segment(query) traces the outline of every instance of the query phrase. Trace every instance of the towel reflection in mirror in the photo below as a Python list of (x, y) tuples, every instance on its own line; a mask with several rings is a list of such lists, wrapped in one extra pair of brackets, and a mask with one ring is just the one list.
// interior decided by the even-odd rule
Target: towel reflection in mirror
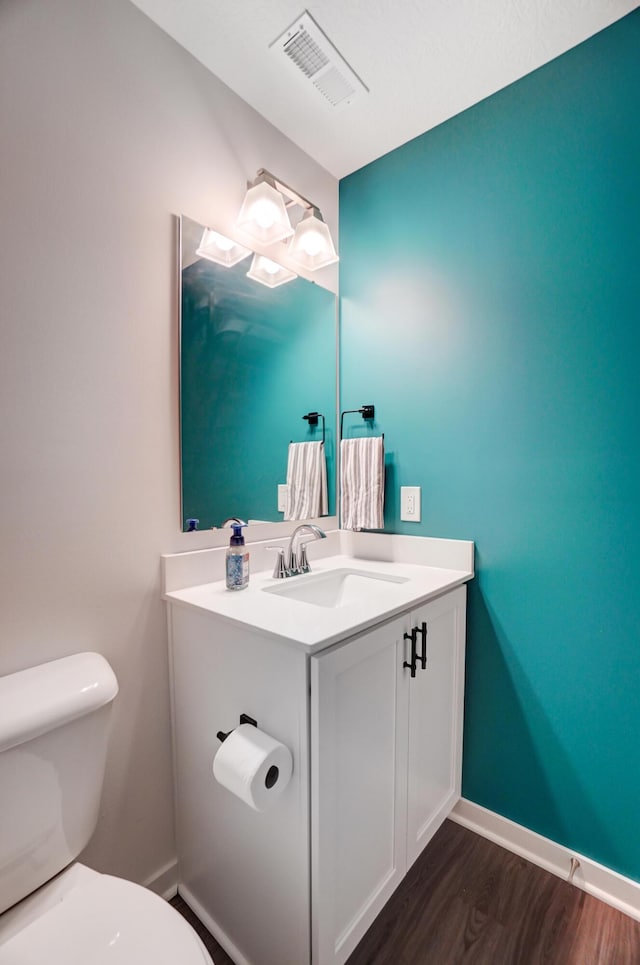
[(322, 516), (328, 514), (327, 472), (324, 442), (289, 443), (287, 471), (287, 497), (284, 520), (298, 520)]

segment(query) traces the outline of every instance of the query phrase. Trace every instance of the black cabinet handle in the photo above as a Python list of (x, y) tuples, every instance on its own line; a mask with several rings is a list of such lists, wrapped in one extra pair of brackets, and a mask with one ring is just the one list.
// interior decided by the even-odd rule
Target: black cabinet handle
[(416, 629), (416, 634), (419, 633), (422, 635), (422, 643), (420, 659), (422, 669), (425, 670), (427, 662), (427, 623), (422, 621), (421, 627)]
[(416, 668), (417, 656), (416, 652), (417, 638), (417, 628), (413, 628), (410, 634), (404, 633), (404, 640), (411, 640), (411, 662), (403, 661), (403, 668), (409, 668), (411, 672), (411, 677), (414, 678), (416, 674)]

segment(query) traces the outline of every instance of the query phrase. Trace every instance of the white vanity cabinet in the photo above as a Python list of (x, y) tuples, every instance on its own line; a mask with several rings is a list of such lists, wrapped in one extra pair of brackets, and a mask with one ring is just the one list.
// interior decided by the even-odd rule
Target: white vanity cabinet
[[(440, 598), (311, 658), (311, 814), (312, 836), (312, 961), (324, 965), (344, 963), (403, 877), (452, 808), (460, 795), (466, 590), (462, 586)], [(412, 663), (411, 630), (416, 638), (415, 676), (408, 665)]]
[[(289, 594), (346, 574), (356, 574), (352, 601), (317, 604), (288, 598), (268, 571), (254, 573), (248, 590), (229, 594), (221, 581), (186, 583), (185, 571), (201, 565), (198, 555), (168, 559), (166, 597), (169, 615), (179, 891), (238, 965), (342, 965), (460, 796), (466, 583), (474, 575), (472, 543), (365, 534), (335, 535), (335, 541), (355, 540), (360, 556), (337, 554), (314, 565), (314, 573), (282, 586)], [(294, 769), (289, 784), (265, 811), (256, 811), (214, 780), (212, 764), (220, 744), (217, 734), (237, 727), (241, 713), (255, 719), (261, 729), (291, 749)], [(414, 562), (380, 561), (372, 552), (405, 553)], [(411, 673), (411, 635), (416, 640), (415, 674)], [(426, 663), (422, 669), (423, 625), (426, 635)]]

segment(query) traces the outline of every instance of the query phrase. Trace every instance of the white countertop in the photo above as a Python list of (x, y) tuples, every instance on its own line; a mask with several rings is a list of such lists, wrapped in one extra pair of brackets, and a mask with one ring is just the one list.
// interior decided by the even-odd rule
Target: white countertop
[[(164, 597), (169, 603), (190, 607), (213, 614), (220, 619), (245, 626), (313, 653), (427, 601), (470, 580), (473, 576), (473, 547), (470, 543), (459, 541), (465, 552), (460, 554), (461, 568), (450, 568), (393, 559), (374, 559), (342, 553), (311, 561), (313, 573), (281, 580), (274, 579), (269, 571), (252, 573), (248, 588), (238, 591), (228, 591), (223, 580), (165, 591)], [(315, 605), (264, 591), (268, 587), (291, 585), (340, 568), (403, 578), (407, 582), (391, 583), (371, 582), (371, 591), (365, 593), (357, 601), (334, 607)], [(458, 541), (441, 541), (448, 544), (447, 562), (451, 561), (451, 544)], [(433, 560), (434, 552), (424, 557)]]

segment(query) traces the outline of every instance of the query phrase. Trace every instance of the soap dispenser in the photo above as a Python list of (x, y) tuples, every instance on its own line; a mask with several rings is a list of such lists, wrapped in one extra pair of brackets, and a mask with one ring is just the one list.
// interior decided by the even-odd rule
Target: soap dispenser
[(247, 587), (249, 582), (249, 554), (246, 549), (242, 529), (247, 524), (237, 521), (231, 523), (232, 534), (226, 554), (226, 587), (230, 590), (239, 590)]

